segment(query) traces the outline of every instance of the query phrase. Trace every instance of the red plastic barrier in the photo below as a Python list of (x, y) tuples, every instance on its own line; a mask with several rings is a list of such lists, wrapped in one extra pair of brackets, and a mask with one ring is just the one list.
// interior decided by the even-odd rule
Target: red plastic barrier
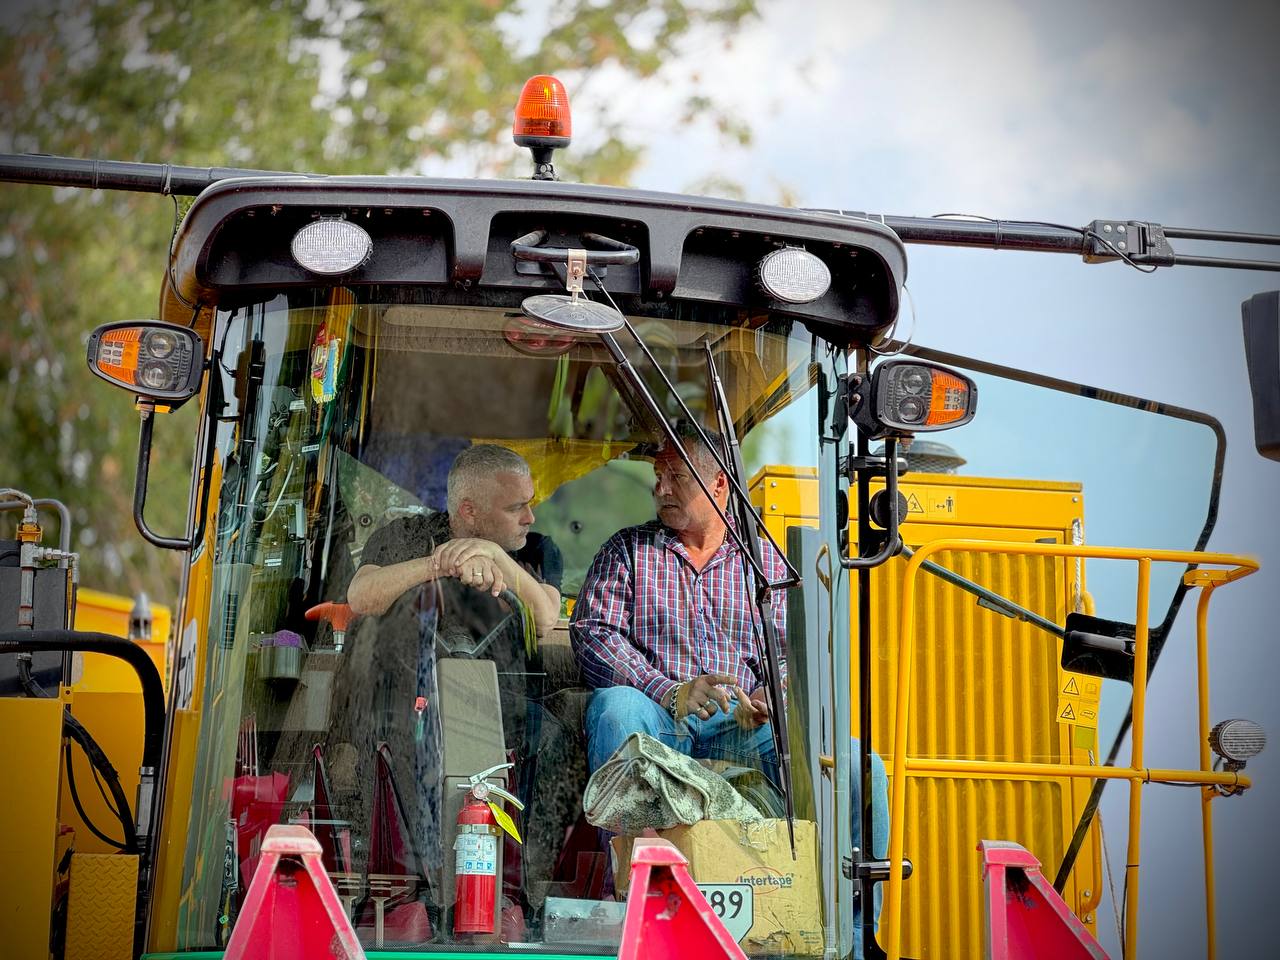
[(678, 960), (682, 958), (701, 960), (746, 960), (745, 954), (716, 915), (690, 876), (687, 859), (669, 841), (640, 838), (634, 842), (629, 893), (618, 960)]
[(1030, 960), (1047, 957), (1064, 960), (1108, 960), (1107, 955), (1082, 922), (1071, 911), (1040, 871), (1040, 862), (1024, 848), (1013, 842), (983, 840), (977, 845), (983, 856), (987, 921), (987, 960)]
[(274, 825), (267, 831), (258, 864), (225, 953), (225, 960), (362, 960), (366, 957), (329, 877), (322, 866), (322, 847), (310, 831), (300, 826)]

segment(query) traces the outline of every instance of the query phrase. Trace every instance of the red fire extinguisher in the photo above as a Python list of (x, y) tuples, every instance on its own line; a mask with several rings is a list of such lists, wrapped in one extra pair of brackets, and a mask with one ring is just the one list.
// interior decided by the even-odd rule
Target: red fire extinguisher
[(491, 782), (488, 778), (514, 765), (504, 762), (471, 777), (457, 786), (468, 793), (457, 819), (457, 836), (455, 840), (455, 896), (454, 935), (495, 933), (496, 927), (496, 903), (499, 866), (499, 839), (502, 831), (507, 830), (519, 839), (510, 817), (491, 797), (501, 798), (522, 811), (523, 804), (499, 784)]

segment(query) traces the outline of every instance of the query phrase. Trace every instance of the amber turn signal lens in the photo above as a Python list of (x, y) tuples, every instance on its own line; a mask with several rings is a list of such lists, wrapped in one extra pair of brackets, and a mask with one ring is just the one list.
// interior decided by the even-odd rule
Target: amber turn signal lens
[(563, 147), (569, 143), (572, 131), (569, 99), (564, 87), (554, 76), (539, 75), (530, 78), (525, 84), (516, 107), (513, 128), (513, 138), (518, 145), (526, 147)]
[(936, 369), (932, 370), (931, 399), (928, 415), (924, 423), (931, 427), (940, 427), (952, 424), (965, 417), (969, 410), (969, 383), (959, 377), (945, 370)]

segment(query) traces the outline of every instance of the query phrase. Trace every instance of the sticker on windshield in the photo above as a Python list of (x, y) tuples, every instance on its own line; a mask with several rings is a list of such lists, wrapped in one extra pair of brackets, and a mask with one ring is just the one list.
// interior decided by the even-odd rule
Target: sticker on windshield
[(706, 898), (713, 911), (736, 941), (741, 942), (750, 930), (754, 922), (753, 899), (753, 889), (750, 884), (734, 883), (700, 883), (696, 885)]
[(191, 708), (194, 692), (196, 664), (196, 652), (199, 633), (199, 621), (193, 618), (182, 633), (178, 652), (177, 687), (175, 699), (177, 709), (184, 710)]

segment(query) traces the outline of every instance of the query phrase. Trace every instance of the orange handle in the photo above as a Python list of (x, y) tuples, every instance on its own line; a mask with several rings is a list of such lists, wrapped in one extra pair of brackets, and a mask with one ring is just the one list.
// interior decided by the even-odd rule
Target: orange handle
[(308, 621), (324, 620), (329, 622), (335, 631), (345, 632), (349, 626), (357, 617), (348, 604), (344, 603), (325, 602), (308, 609), (304, 615)]

